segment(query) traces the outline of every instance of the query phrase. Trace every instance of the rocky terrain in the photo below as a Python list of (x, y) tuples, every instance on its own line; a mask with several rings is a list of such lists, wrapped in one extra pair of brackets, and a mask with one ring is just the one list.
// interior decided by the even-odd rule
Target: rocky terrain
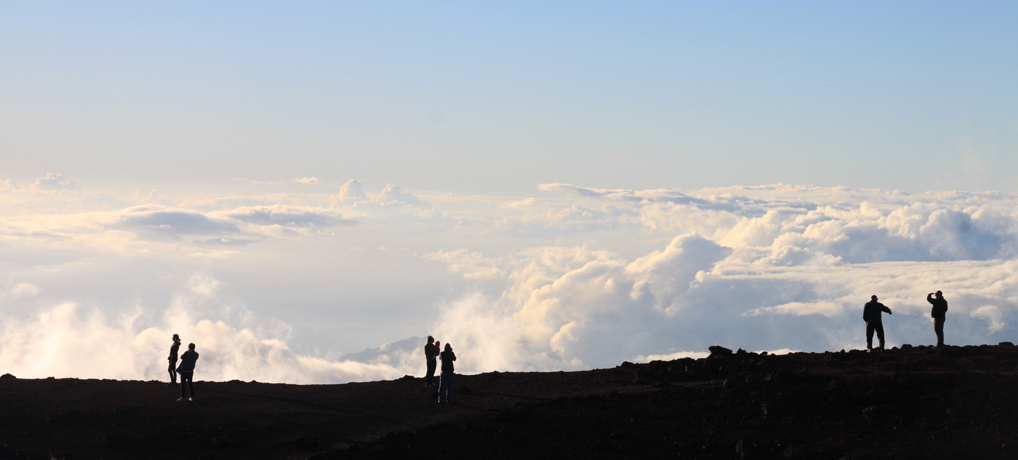
[(248, 382), (198, 382), (195, 402), (176, 403), (179, 388), (162, 382), (62, 379), (20, 379), (10, 375), (0, 376), (0, 459), (200, 459), (490, 458), (503, 459), (566, 458), (680, 458), (901, 459), (1018, 458), (1018, 348), (1006, 343), (994, 346), (932, 348), (907, 346), (878, 353), (851, 351), (778, 355), (757, 354), (712, 347), (711, 357), (644, 364), (624, 363), (614, 368), (574, 372), (528, 373), (493, 373), (457, 376), (452, 404), (437, 404), (434, 389), (424, 388), (422, 378), (335, 385), (295, 385)]

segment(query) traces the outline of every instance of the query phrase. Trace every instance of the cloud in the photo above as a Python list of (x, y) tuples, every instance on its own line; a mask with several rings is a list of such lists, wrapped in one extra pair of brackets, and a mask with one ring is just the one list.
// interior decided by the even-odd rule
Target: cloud
[(4, 291), (0, 292), (0, 301), (14, 299), (22, 299), (34, 297), (40, 292), (39, 288), (33, 284), (25, 282), (21, 282), (14, 284), (10, 282)]
[[(548, 209), (532, 209), (520, 215), (507, 215), (494, 224), (495, 229), (503, 233), (526, 237), (550, 238), (557, 235), (581, 232), (610, 231), (625, 227), (633, 227), (632, 222), (622, 219), (623, 214), (636, 218), (636, 213), (627, 210), (609, 206), (598, 208), (574, 204), (568, 207)], [(519, 206), (512, 205), (504, 208), (508, 210), (519, 209)]]
[(977, 308), (970, 313), (971, 317), (985, 320), (988, 324), (990, 332), (999, 332), (1004, 330), (1007, 325), (1004, 317), (1012, 315), (1014, 310), (1007, 310), (995, 305), (986, 305)]
[(676, 189), (667, 188), (641, 191), (614, 189), (598, 189), (582, 187), (568, 184), (552, 183), (539, 185), (539, 189), (546, 192), (563, 192), (575, 194), (584, 197), (609, 199), (627, 202), (650, 203), (657, 203), (664, 202), (676, 204), (689, 204), (708, 205), (707, 201), (695, 198)]
[[(54, 266), (81, 274), (113, 264), (160, 267), (151, 277), (209, 266), (226, 271), (231, 284), (196, 283), (160, 317), (149, 312), (113, 312), (101, 295), (44, 299), (72, 288), (7, 291), (3, 300), (29, 313), (3, 320), (46, 336), (38, 322), (52, 321), (66, 333), (81, 333), (85, 327), (109, 327), (111, 336), (137, 345), (132, 353), (163, 352), (166, 333), (185, 331), (201, 339), (209, 375), (254, 377), (253, 361), (226, 350), (239, 349), (284, 370), (273, 378), (325, 382), (420, 373), (419, 346), (404, 338), (429, 334), (456, 346), (461, 371), (577, 369), (616, 365), (620, 362), (706, 352), (710, 344), (752, 350), (834, 350), (865, 345), (861, 306), (874, 293), (895, 312), (885, 323), (890, 346), (933, 342), (926, 293), (942, 289), (949, 301), (948, 342), (957, 344), (996, 343), (1018, 332), (1012, 317), (1018, 309), (1018, 197), (1009, 194), (948, 192), (913, 194), (894, 191), (779, 185), (692, 190), (664, 189), (641, 190), (595, 189), (566, 184), (545, 184), (538, 195), (499, 197), (411, 192), (393, 183), (369, 193), (360, 181), (350, 180), (337, 193), (303, 192), (230, 194), (160, 192), (160, 206), (146, 201), (142, 192), (104, 200), (90, 192), (56, 193), (16, 187), (0, 195), (0, 270), (45, 288)], [(226, 314), (220, 296), (241, 298), (293, 326)], [(332, 337), (352, 332), (370, 338), (371, 353), (339, 353)], [(126, 288), (98, 280), (104, 291), (137, 290), (139, 298), (151, 298), (149, 282)], [(328, 321), (338, 331), (327, 340), (306, 338)], [(113, 373), (148, 373), (153, 356)], [(324, 350), (314, 356), (293, 352), (299, 347)], [(20, 350), (40, 356), (37, 349), (21, 343)], [(440, 264), (459, 277), (437, 274)], [(270, 277), (286, 266), (287, 277)], [(257, 278), (257, 289), (242, 283)]]
[(685, 358), (700, 359), (707, 358), (710, 354), (709, 352), (701, 352), (681, 351), (673, 353), (641, 356), (636, 356), (635, 361), (644, 363), (654, 361), (671, 361)]
[(753, 316), (757, 316), (765, 314), (786, 314), (798, 316), (811, 315), (822, 315), (830, 317), (836, 317), (841, 315), (845, 309), (843, 305), (828, 301), (820, 301), (818, 302), (792, 302), (771, 307), (763, 307), (747, 311), (744, 315)]
[(19, 283), (9, 288), (7, 294), (12, 297), (23, 297), (27, 296), (29, 297), (34, 296), (39, 293), (39, 288), (32, 284), (25, 282), (19, 282)]
[[(279, 323), (260, 321), (242, 306), (223, 304), (215, 297), (221, 283), (206, 274), (195, 274), (181, 293), (174, 299), (156, 324), (145, 321), (141, 311), (134, 310), (111, 316), (96, 309), (85, 309), (73, 302), (64, 302), (42, 310), (36, 316), (24, 319), (4, 318), (3, 333), (0, 337), (0, 368), (21, 378), (68, 377), (160, 380), (167, 379), (166, 358), (172, 334), (178, 333), (185, 343), (195, 343), (200, 355), (195, 374), (198, 380), (256, 380), (265, 382), (310, 383), (362, 381), (397, 378), (419, 367), (406, 356), (403, 362), (387, 355), (387, 363), (366, 363), (347, 360), (331, 360), (294, 353), (285, 343), (288, 327)], [(248, 326), (235, 326), (230, 319)]]
[(281, 226), (293, 228), (327, 228), (335, 226), (343, 226), (356, 225), (358, 221), (343, 218), (340, 214), (334, 211), (311, 208), (304, 208), (281, 205), (268, 206), (243, 207), (215, 213), (215, 215), (249, 224), (265, 226)]
[[(684, 193), (668, 190), (636, 191), (591, 189), (550, 183), (541, 190), (577, 195), (570, 203), (538, 198), (501, 210), (525, 210), (525, 215), (502, 217), (499, 227), (524, 224), (552, 229), (567, 220), (546, 217), (610, 204), (620, 209), (609, 214), (575, 214), (570, 218), (587, 225), (574, 225), (567, 233), (626, 231), (649, 239), (676, 233), (663, 248), (629, 256), (585, 246), (534, 249), (495, 259), (482, 252), (432, 252), (426, 257), (448, 263), (451, 270), (466, 274), (467, 260), (483, 260), (505, 272), (506, 287), (499, 295), (480, 301), (475, 294), (466, 305), (489, 304), (458, 308), (463, 317), (498, 325), (514, 343), (514, 363), (519, 368), (598, 366), (636, 357), (665, 356), (664, 350), (703, 350), (716, 343), (750, 349), (820, 350), (859, 347), (863, 342), (859, 327), (862, 303), (875, 292), (896, 311), (888, 323), (891, 343), (925, 343), (931, 338), (925, 292), (940, 289), (951, 293), (954, 336), (960, 343), (986, 343), (1015, 331), (1007, 319), (1018, 307), (1015, 262), (1018, 221), (1016, 196), (997, 194), (933, 193), (914, 195), (892, 192), (783, 186), (743, 187)], [(632, 224), (643, 228), (643, 233), (633, 233)]]
[(425, 209), (431, 208), (431, 205), (421, 200), (413, 194), (403, 191), (400, 186), (392, 184), (388, 184), (385, 189), (381, 191), (378, 195), (374, 197), (375, 201), (384, 205), (400, 205)]
[[(710, 269), (727, 251), (713, 243), (695, 235), (676, 237), (666, 248), (633, 261), (627, 261), (614, 254), (580, 248), (547, 248), (541, 251), (528, 251), (516, 255), (515, 268), (508, 276), (511, 285), (497, 302), (475, 295), (456, 303), (437, 325), (436, 330), (449, 331), (447, 340), (465, 341), (487, 360), (516, 369), (580, 368), (618, 362), (662, 347), (663, 334), (683, 304), (680, 299), (702, 271)], [(499, 342), (511, 342), (494, 344), (487, 332), (497, 328)], [(515, 351), (508, 356), (490, 357), (489, 353), (500, 353), (508, 347)]]
[(237, 198), (195, 201), (184, 200), (173, 206), (151, 203), (148, 196), (137, 198), (147, 204), (110, 209), (107, 204), (82, 212), (79, 208), (83, 203), (76, 199), (68, 204), (74, 211), (60, 211), (47, 209), (64, 198), (54, 196), (48, 203), (38, 206), (43, 212), (32, 209), (18, 213), (15, 208), (8, 208), (12, 212), (0, 226), (0, 239), (45, 248), (93, 251), (103, 253), (155, 253), (167, 251), (172, 254), (194, 254), (203, 252), (202, 246), (230, 246), (241, 247), (275, 238), (292, 239), (330, 235), (333, 229), (357, 225), (359, 221), (345, 216), (345, 211), (323, 207), (281, 204), (219, 208), (238, 201), (250, 202), (257, 200)]
[(293, 179), (293, 182), (305, 184), (318, 184), (319, 182), (318, 178), (312, 177), (305, 177), (301, 178)]
[(339, 199), (343, 201), (358, 201), (366, 198), (366, 193), (362, 190), (363, 183), (360, 181), (351, 179), (342, 186), (338, 195)]
[(64, 190), (73, 191), (79, 190), (80, 186), (72, 182), (68, 181), (60, 174), (48, 173), (45, 177), (37, 179), (31, 186), (33, 190), (44, 191), (60, 191)]
[(495, 279), (504, 276), (504, 271), (497, 266), (498, 260), (487, 258), (476, 252), (470, 253), (465, 249), (461, 249), (449, 252), (443, 251), (439, 251), (423, 255), (424, 259), (442, 262), (448, 265), (450, 271), (457, 273), (461, 273), (465, 278), (482, 279)]
[(136, 232), (154, 237), (165, 237), (176, 238), (187, 235), (206, 235), (235, 234), (241, 232), (235, 223), (220, 219), (214, 219), (198, 212), (155, 205), (145, 205), (126, 209), (116, 225)]

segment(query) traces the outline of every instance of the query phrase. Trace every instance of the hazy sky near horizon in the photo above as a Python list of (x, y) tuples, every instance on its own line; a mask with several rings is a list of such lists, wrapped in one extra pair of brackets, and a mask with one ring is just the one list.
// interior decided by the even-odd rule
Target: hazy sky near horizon
[(1011, 2), (820, 2), (413, 2), (305, 2), (296, 6), (270, 2), (0, 2), (0, 371), (23, 377), (161, 378), (170, 333), (199, 344), (201, 378), (307, 383), (379, 379), (422, 374), (419, 338), (431, 334), (458, 347), (461, 371), (578, 369), (704, 353), (710, 344), (755, 350), (828, 350), (863, 346), (861, 304), (876, 293), (896, 312), (887, 322), (889, 344), (931, 342), (926, 293), (942, 288), (951, 303), (947, 342), (960, 345), (1018, 340), (1018, 87), (1018, 34), (1012, 26), (1018, 7)]

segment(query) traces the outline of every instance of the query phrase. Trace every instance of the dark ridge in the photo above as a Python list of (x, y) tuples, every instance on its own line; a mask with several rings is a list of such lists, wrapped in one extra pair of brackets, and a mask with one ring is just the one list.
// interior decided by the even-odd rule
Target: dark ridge
[(180, 458), (311, 459), (380, 458), (384, 459), (665, 458), (897, 459), (1018, 458), (1018, 391), (1018, 348), (1006, 342), (996, 346), (943, 347), (904, 347), (876, 353), (858, 351), (772, 355), (713, 348), (710, 358), (662, 361), (586, 371), (534, 373), (500, 372), (457, 376), (452, 404), (437, 404), (434, 389), (424, 387), (422, 378), (335, 385), (293, 385), (235, 381), (196, 383), (197, 397), (193, 403), (175, 403), (179, 389), (162, 382), (62, 379), (19, 379), (9, 374), (0, 376), (0, 459), (175, 459)]

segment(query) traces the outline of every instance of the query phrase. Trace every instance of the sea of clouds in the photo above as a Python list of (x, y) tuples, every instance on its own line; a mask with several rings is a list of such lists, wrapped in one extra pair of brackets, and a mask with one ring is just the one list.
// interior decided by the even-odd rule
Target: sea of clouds
[[(406, 190), (392, 184), (369, 191), (357, 180), (331, 185), (310, 177), (277, 184), (238, 180), (238, 192), (222, 193), (143, 191), (98, 194), (55, 173), (28, 185), (0, 181), (0, 271), (9, 281), (0, 294), (0, 371), (22, 377), (165, 378), (165, 355), (172, 332), (199, 346), (198, 379), (315, 383), (375, 380), (423, 374), (422, 337), (430, 334), (456, 347), (458, 372), (569, 370), (614, 366), (622, 362), (705, 355), (708, 345), (769, 351), (822, 351), (864, 347), (863, 304), (874, 294), (895, 312), (884, 320), (889, 345), (927, 345), (935, 341), (926, 294), (941, 289), (950, 304), (946, 329), (947, 343), (962, 345), (1014, 341), (1018, 288), (1018, 196), (999, 193), (932, 192), (913, 194), (895, 191), (783, 185), (705, 189), (608, 190), (546, 183), (528, 197), (498, 197)], [(292, 247), (331, 248), (340, 243), (359, 250), (369, 246), (406, 258), (376, 259), (396, 270), (412, 261), (451, 274), (447, 294), (426, 299), (433, 313), (415, 336), (363, 344), (364, 351), (295, 352), (288, 344), (301, 337), (299, 306), (281, 305), (272, 315), (256, 314), (245, 306), (245, 292), (228, 292), (210, 261), (236, 261), (254, 272), (271, 269), (276, 252)], [(144, 287), (126, 285), (123, 279), (101, 279), (79, 289), (108, 294), (76, 295), (73, 275), (101, 269), (112, 262), (159, 265), (173, 293), (126, 308), (110, 308), (126, 292), (147, 300)], [(290, 288), (284, 278), (269, 288), (286, 293)], [(321, 276), (308, 270), (293, 277)]]

